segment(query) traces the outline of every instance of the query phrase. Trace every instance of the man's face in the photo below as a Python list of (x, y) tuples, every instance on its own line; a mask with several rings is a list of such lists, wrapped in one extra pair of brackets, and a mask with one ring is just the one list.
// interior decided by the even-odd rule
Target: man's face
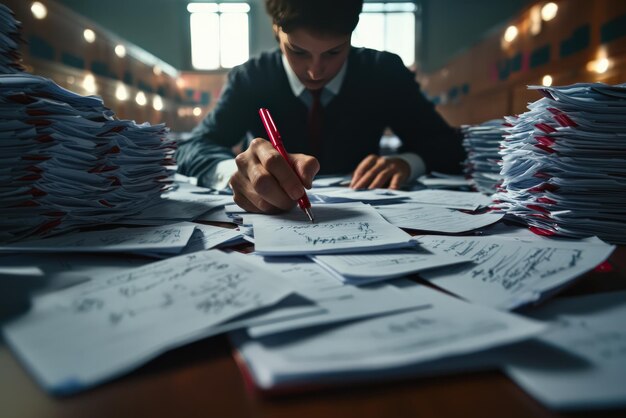
[(295, 30), (287, 34), (281, 28), (274, 26), (280, 47), (289, 64), (299, 79), (307, 89), (315, 90), (323, 87), (337, 75), (348, 56), (350, 45), (351, 35), (323, 34), (315, 33), (303, 28)]

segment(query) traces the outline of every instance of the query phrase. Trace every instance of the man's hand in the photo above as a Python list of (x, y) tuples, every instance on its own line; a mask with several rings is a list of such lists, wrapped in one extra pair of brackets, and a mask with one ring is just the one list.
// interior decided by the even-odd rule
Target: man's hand
[(382, 188), (398, 189), (408, 178), (410, 174), (410, 165), (404, 160), (399, 158), (378, 156), (379, 155), (371, 154), (364, 158), (359, 164), (353, 174), (350, 187), (354, 189), (369, 188), (369, 189)]
[(230, 186), (233, 191), (235, 203), (248, 212), (265, 213), (276, 213), (294, 208), (296, 202), (305, 192), (305, 188), (311, 188), (313, 178), (320, 168), (319, 163), (314, 157), (302, 154), (289, 154), (296, 173), (292, 170), (289, 164), (273, 147), (269, 141), (261, 138), (256, 138), (251, 143), (249, 148), (235, 158), (238, 169), (230, 179)]

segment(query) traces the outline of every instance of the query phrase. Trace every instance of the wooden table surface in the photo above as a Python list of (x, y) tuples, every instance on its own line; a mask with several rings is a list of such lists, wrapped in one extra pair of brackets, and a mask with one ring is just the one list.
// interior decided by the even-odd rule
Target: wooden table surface
[[(343, 386), (326, 390), (272, 398), (266, 398), (252, 392), (246, 387), (233, 359), (228, 341), (223, 335), (200, 341), (169, 352), (133, 372), (81, 394), (63, 398), (55, 398), (41, 390), (4, 345), (0, 345), (0, 418), (90, 417), (294, 417), (298, 418), (315, 417), (455, 417), (459, 416), (496, 417), (559, 417), (563, 416), (598, 417), (625, 417), (626, 410), (599, 411), (574, 414), (561, 414), (549, 411), (527, 395), (505, 376), (497, 371), (366, 384), (357, 387)], [(619, 247), (609, 259), (610, 271), (601, 272), (597, 269), (585, 275), (566, 291), (563, 295), (576, 295), (626, 289), (626, 247)]]

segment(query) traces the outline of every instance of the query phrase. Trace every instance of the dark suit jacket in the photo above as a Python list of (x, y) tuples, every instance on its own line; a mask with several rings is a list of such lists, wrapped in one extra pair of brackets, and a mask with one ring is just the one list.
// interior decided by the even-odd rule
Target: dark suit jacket
[[(352, 48), (349, 54), (346, 74), (339, 93), (323, 109), (322, 150), (317, 156), (321, 166), (320, 174), (345, 174), (351, 172), (366, 155), (379, 152), (379, 142), (385, 128), (389, 127), (403, 142), (402, 152), (413, 152), (421, 156), (429, 170), (456, 173), (461, 171), (460, 163), (465, 155), (458, 132), (447, 124), (423, 95), (413, 73), (407, 69), (397, 55), (363, 48)], [(258, 114), (258, 108), (263, 107), (269, 108), (288, 152), (312, 154), (307, 132), (308, 109), (300, 99), (293, 94), (283, 67), (280, 49), (262, 54), (235, 68), (229, 74), (227, 84), (214, 110), (195, 128), (191, 139), (179, 145), (177, 160), (180, 173), (199, 178), (199, 184), (206, 184), (205, 174), (220, 161), (234, 157), (230, 148), (249, 134), (253, 137), (267, 137)]]

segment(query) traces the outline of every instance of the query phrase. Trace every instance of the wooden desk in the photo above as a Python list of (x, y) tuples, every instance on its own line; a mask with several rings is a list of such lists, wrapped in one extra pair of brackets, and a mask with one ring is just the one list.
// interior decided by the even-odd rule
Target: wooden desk
[[(65, 398), (53, 398), (40, 389), (4, 345), (0, 345), (0, 418), (87, 417), (216, 417), (283, 417), (287, 418), (326, 417), (457, 417), (551, 417), (572, 416), (625, 417), (626, 410), (573, 414), (558, 414), (547, 410), (527, 395), (500, 372), (461, 374), (452, 376), (379, 383), (351, 388), (345, 387), (272, 399), (264, 399), (248, 391), (231, 356), (228, 340), (222, 336), (203, 340), (165, 354), (134, 372), (81, 394)], [(574, 295), (626, 289), (626, 247), (619, 247), (609, 259), (613, 271), (605, 272), (591, 271), (563, 294)]]

